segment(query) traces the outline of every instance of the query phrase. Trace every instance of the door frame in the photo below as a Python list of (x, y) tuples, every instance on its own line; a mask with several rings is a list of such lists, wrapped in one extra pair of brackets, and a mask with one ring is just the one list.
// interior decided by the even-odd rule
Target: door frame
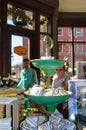
[[(4, 72), (5, 74), (10, 73), (11, 73), (11, 36), (13, 35), (17, 35), (26, 37), (30, 39), (30, 59), (35, 59), (39, 58), (40, 54), (40, 49), (39, 51), (40, 48), (37, 42), (34, 41), (37, 41), (35, 33), (33, 30), (21, 29), (17, 29), (13, 27), (11, 28), (9, 28), (8, 31), (8, 36), (6, 37), (8, 37), (4, 52)], [(34, 68), (32, 65), (30, 66)]]

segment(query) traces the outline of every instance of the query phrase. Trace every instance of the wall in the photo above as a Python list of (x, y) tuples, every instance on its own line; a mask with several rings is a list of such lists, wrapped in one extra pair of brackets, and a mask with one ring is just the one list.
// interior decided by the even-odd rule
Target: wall
[(86, 12), (86, 0), (59, 0), (59, 12)]

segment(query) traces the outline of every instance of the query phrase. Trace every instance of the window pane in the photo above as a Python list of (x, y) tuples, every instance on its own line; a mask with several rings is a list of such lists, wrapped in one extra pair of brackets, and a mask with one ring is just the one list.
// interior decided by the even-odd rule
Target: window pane
[[(11, 73), (15, 73), (16, 75), (15, 76), (16, 78), (20, 78), (20, 73), (22, 68), (22, 64), (23, 58), (27, 57), (30, 58), (30, 39), (26, 37), (19, 36), (15, 35), (12, 35), (11, 40)], [(16, 53), (14, 53), (14, 48), (19, 46), (23, 46), (23, 47), (27, 49), (25, 50), (27, 50), (25, 55), (19, 55)]]
[(40, 35), (40, 57), (43, 56), (47, 55), (45, 53), (46, 49), (43, 42), (43, 39), (45, 35)]
[(59, 58), (62, 59), (66, 58), (64, 57), (69, 57), (69, 54), (71, 49), (70, 48), (70, 44), (68, 43), (58, 43)]
[(50, 32), (49, 25), (49, 18), (42, 15), (40, 15), (40, 32)]
[(69, 42), (67, 41), (72, 41), (72, 28), (65, 27), (61, 27), (59, 28), (58, 29), (58, 41), (64, 41)]
[(75, 57), (75, 61), (81, 61), (86, 60), (86, 43), (75, 43), (74, 46)]
[(70, 72), (73, 72), (71, 71), (72, 69), (72, 44), (66, 43), (58, 43), (58, 56), (60, 60), (64, 60), (63, 59), (68, 61), (69, 65)]
[(74, 41), (82, 41), (86, 42), (86, 28), (74, 28)]
[(19, 26), (25, 28), (27, 28), (33, 30), (35, 29), (34, 23), (33, 12), (29, 11), (19, 8), (16, 7), (9, 4), (8, 3), (7, 10), (8, 8), (7, 15), (7, 24), (9, 24), (15, 26)]

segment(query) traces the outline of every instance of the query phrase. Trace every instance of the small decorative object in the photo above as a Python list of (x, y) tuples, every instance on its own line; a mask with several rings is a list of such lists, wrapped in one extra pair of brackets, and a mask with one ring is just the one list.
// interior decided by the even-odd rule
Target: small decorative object
[(40, 19), (40, 25), (43, 25), (46, 21), (48, 24), (48, 18), (44, 16), (44, 17)]
[(27, 50), (25, 50), (27, 49), (22, 46), (17, 46), (15, 47), (14, 48), (14, 53), (15, 53), (20, 56), (26, 55)]
[(44, 45), (46, 48), (46, 56), (50, 56), (51, 54), (50, 53), (50, 49), (53, 48), (54, 43), (52, 38), (50, 36), (46, 35), (45, 35), (43, 40), (44, 44)]
[(17, 25), (27, 25), (27, 22), (32, 25), (32, 20), (33, 22), (32, 18), (27, 15), (26, 14), (25, 10), (21, 9), (22, 8), (17, 8), (14, 6), (13, 6), (9, 8), (8, 11), (8, 15), (12, 15), (12, 19), (14, 24)]
[(45, 75), (44, 79), (45, 77), (47, 79), (45, 85), (46, 83), (46, 88), (49, 88), (51, 84), (50, 85), (51, 77), (52, 76), (55, 74), (55, 70), (58, 68), (56, 67), (63, 66), (65, 62), (65, 60), (54, 60), (54, 57), (51, 56), (51, 49), (53, 48), (54, 42), (52, 38), (53, 37), (48, 36), (50, 35), (45, 35), (43, 39), (43, 42), (46, 50), (45, 51), (45, 56), (42, 56), (41, 59), (39, 59), (31, 60), (32, 63), (35, 67), (40, 68), (43, 76)]
[[(27, 15), (26, 10), (24, 10), (20, 8), (18, 8), (14, 6), (13, 6), (9, 8), (8, 9), (8, 15), (12, 15), (12, 19), (14, 24), (17, 25), (23, 25), (21, 26), (27, 25), (27, 23), (31, 25), (33, 24), (33, 17), (31, 15)], [(40, 19), (40, 25), (42, 25), (46, 22), (48, 22), (48, 18), (46, 17), (44, 17)], [(28, 10), (28, 12), (29, 12), (29, 11)]]

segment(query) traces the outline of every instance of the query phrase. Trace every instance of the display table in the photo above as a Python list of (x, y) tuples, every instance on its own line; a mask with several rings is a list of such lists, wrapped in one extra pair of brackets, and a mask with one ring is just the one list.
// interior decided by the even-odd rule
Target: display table
[[(24, 90), (23, 89), (19, 89), (14, 87), (15, 88), (12, 88), (8, 87), (10, 88), (6, 87), (8, 88), (3, 87), (5, 88), (0, 88), (0, 97), (10, 97), (11, 98), (16, 97), (18, 99), (19, 109), (18, 113), (19, 117), (19, 123), (23, 120), (24, 120), (23, 112), (25, 108), (24, 96), (23, 92), (24, 94)], [(0, 119), (5, 117), (4, 110), (5, 112), (5, 105), (2, 105), (1, 103), (0, 108)]]
[(12, 119), (12, 126), (13, 130), (17, 130), (18, 128), (19, 123), (18, 110), (18, 99), (15, 97), (10, 97), (12, 98), (8, 97), (0, 97), (0, 104), (2, 104), (6, 106), (6, 117), (11, 117)]

